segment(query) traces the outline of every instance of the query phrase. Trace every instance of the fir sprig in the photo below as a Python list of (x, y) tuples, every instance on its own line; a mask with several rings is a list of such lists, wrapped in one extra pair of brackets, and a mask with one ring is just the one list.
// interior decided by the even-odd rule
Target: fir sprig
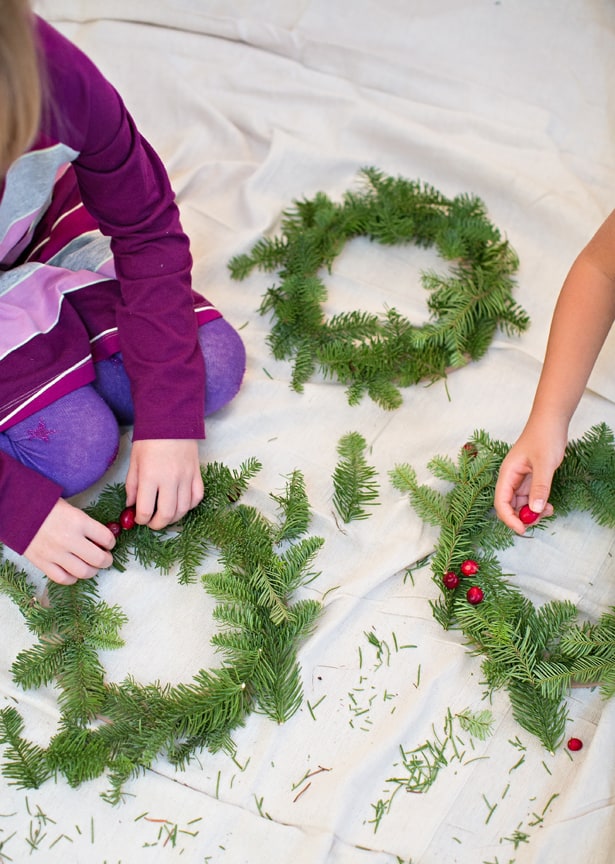
[[(460, 195), (450, 200), (428, 184), (387, 176), (373, 167), (362, 170), (363, 190), (347, 192), (337, 204), (321, 191), (310, 200), (295, 201), (281, 219), (281, 236), (260, 239), (249, 253), (236, 256), (228, 263), (233, 278), (244, 279), (255, 269), (278, 272), (279, 282), (266, 292), (259, 311), (272, 316), (273, 324), (268, 341), (275, 358), (293, 360), (291, 386), (298, 392), (316, 371), (346, 385), (349, 404), (355, 404), (366, 394), (384, 408), (391, 409), (402, 403), (400, 389), (424, 379), (435, 380), (485, 354), (498, 328), (509, 334), (517, 334), (528, 328), (528, 314), (511, 298), (518, 261), (515, 252), (488, 218), (484, 203), (474, 196)], [(381, 317), (360, 311), (339, 313), (326, 321), (322, 306), (328, 295), (321, 271), (330, 271), (335, 259), (349, 240), (360, 235), (385, 245), (408, 243), (433, 247), (449, 265), (449, 274), (442, 276), (431, 272), (422, 274), (422, 286), (429, 292), (428, 307), (432, 320), (423, 326), (415, 326), (395, 309), (387, 309)]]
[[(449, 484), (446, 492), (418, 482), (415, 470), (409, 465), (397, 465), (390, 475), (394, 487), (409, 495), (410, 503), (423, 520), (441, 529), (431, 561), (432, 577), (441, 592), (432, 606), (435, 617), (443, 627), (462, 630), (473, 652), (483, 657), (482, 667), (486, 682), (491, 689), (506, 688), (516, 720), (539, 739), (552, 752), (564, 736), (567, 713), (564, 697), (573, 682), (600, 683), (604, 697), (615, 695), (615, 608), (608, 611), (596, 622), (579, 623), (577, 607), (567, 601), (554, 601), (537, 609), (503, 574), (496, 552), (513, 544), (515, 534), (498, 520), (493, 509), (493, 496), (499, 467), (509, 448), (504, 442), (492, 440), (486, 432), (478, 431), (459, 451), (456, 462), (448, 457), (435, 457), (428, 465), (434, 477)], [(559, 513), (588, 510), (600, 525), (615, 526), (615, 436), (605, 424), (598, 424), (579, 440), (571, 442), (553, 479), (551, 499)], [(449, 571), (458, 572), (462, 562), (471, 557), (480, 567), (476, 579), (484, 591), (484, 601), (475, 606), (467, 602), (464, 580), (453, 590), (444, 587), (442, 578)]]
[(271, 498), (278, 504), (279, 512), (278, 524), (279, 528), (275, 537), (275, 542), (281, 542), (285, 540), (293, 540), (305, 533), (308, 527), (310, 516), (310, 509), (303, 476), (300, 471), (295, 471), (288, 476), (285, 491), (278, 495), (271, 493)]
[[(123, 644), (118, 632), (127, 619), (117, 607), (111, 607), (99, 600), (95, 581), (81, 580), (70, 586), (60, 586), (52, 582), (48, 583), (48, 605), (44, 606), (34, 597), (35, 593), (23, 574), (13, 568), (4, 570), (4, 578), (0, 583), (0, 589), (17, 599), (29, 629), (39, 637), (38, 643), (31, 648), (20, 652), (11, 667), (15, 682), (26, 689), (40, 687), (55, 682), (59, 689), (58, 700), (66, 716), (78, 721), (85, 722), (95, 716), (100, 709), (105, 697), (104, 671), (98, 657), (98, 650), (118, 648)], [(30, 594), (30, 603), (21, 602)]]
[(463, 711), (456, 713), (455, 717), (457, 718), (462, 729), (469, 732), (472, 737), (482, 741), (486, 740), (493, 732), (494, 719), (492, 712), (488, 709), (474, 712), (467, 708)]
[(22, 735), (24, 724), (23, 720), (15, 708), (9, 707), (0, 710), (0, 745), (5, 745), (5, 760), (2, 770), (3, 775), (8, 778), (11, 783), (22, 788), (39, 788), (52, 774), (46, 762), (44, 749), (24, 739)]
[(376, 469), (368, 464), (365, 457), (367, 446), (365, 439), (358, 432), (350, 432), (341, 437), (338, 443), (337, 450), (340, 459), (335, 467), (332, 478), (334, 490), (333, 503), (338, 514), (345, 523), (355, 520), (368, 518), (369, 514), (365, 507), (378, 504), (379, 487)]

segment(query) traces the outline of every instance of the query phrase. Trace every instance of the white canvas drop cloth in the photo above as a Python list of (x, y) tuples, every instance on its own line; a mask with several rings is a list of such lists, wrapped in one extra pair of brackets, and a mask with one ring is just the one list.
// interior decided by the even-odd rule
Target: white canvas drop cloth
[[(163, 760), (127, 786), (126, 802), (114, 809), (100, 798), (106, 777), (72, 790), (63, 780), (24, 793), (0, 779), (0, 861), (86, 862), (90, 864), (181, 861), (217, 864), (511, 864), (610, 864), (614, 858), (615, 706), (586, 688), (570, 695), (571, 731), (586, 743), (580, 754), (548, 753), (513, 721), (505, 695), (494, 699), (495, 734), (460, 761), (450, 761), (426, 795), (399, 793), (376, 830), (373, 820), (402, 748), (412, 749), (440, 732), (448, 712), (484, 709), (479, 658), (469, 656), (458, 633), (444, 633), (432, 618), (429, 601), (436, 593), (427, 568), (404, 580), (405, 568), (432, 550), (436, 537), (388, 482), (387, 473), (396, 463), (409, 462), (428, 481), (427, 462), (436, 454), (454, 455), (473, 430), (483, 428), (496, 438), (513, 441), (525, 421), (536, 385), (555, 299), (573, 258), (613, 207), (615, 199), (615, 10), (609, 0), (213, 0), (38, 0), (37, 9), (89, 54), (118, 88), (139, 125), (166, 162), (192, 244), (196, 282), (241, 332), (249, 352), (245, 386), (232, 404), (208, 421), (202, 457), (235, 467), (252, 455), (264, 464), (245, 499), (266, 511), (291, 470), (302, 470), (314, 515), (310, 532), (326, 539), (315, 565), (321, 574), (304, 593), (326, 601), (322, 620), (300, 651), (306, 702), (284, 726), (254, 714), (236, 735), (237, 759), (206, 753), (181, 774)], [(289, 388), (290, 367), (271, 358), (266, 342), (270, 322), (256, 311), (273, 275), (255, 274), (244, 282), (230, 280), (227, 262), (275, 227), (289, 202), (321, 190), (338, 199), (365, 165), (430, 183), (446, 194), (476, 193), (521, 257), (516, 298), (531, 316), (531, 328), (521, 337), (498, 336), (484, 359), (431, 386), (407, 389), (401, 409), (387, 413), (368, 400), (350, 408), (341, 386), (316, 378), (298, 395)], [(127, 612), (126, 647), (103, 657), (111, 679), (181, 681), (217, 661), (210, 644), (212, 601), (199, 585), (186, 587), (132, 564), (126, 573), (108, 572), (100, 582), (103, 598)], [(583, 516), (570, 516), (540, 540), (520, 541), (505, 555), (506, 567), (535, 601), (568, 597), (590, 618), (615, 603), (612, 534)], [(417, 280), (421, 268), (442, 266), (430, 251), (399, 247), (383, 249), (361, 238), (348, 244), (335, 263), (326, 312), (394, 306), (416, 322), (426, 319), (425, 295)], [(353, 429), (365, 436), (381, 485), (380, 504), (369, 519), (339, 529), (333, 516), (331, 480), (339, 437)], [(53, 690), (23, 692), (11, 681), (10, 663), (32, 639), (9, 599), (1, 598), (0, 706), (17, 704), (32, 739), (43, 744), (55, 730), (59, 712)], [(572, 425), (575, 438), (600, 421), (615, 427), (615, 339), (609, 338)], [(123, 480), (130, 441), (126, 434), (120, 459), (102, 484)], [(371, 631), (388, 647), (384, 661), (365, 637)]]

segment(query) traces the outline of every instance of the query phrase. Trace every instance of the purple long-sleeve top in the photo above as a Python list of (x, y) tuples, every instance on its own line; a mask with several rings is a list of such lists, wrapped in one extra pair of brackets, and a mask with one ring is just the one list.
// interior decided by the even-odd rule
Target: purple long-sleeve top
[[(0, 430), (9, 427), (65, 393), (94, 380), (94, 360), (121, 349), (131, 383), (135, 412), (134, 439), (204, 437), (204, 363), (198, 344), (196, 307), (210, 317), (219, 315), (191, 290), (191, 256), (167, 174), (158, 156), (140, 134), (117, 92), (82, 52), (43, 20), (34, 18), (41, 50), (45, 94), (40, 132), (32, 148), (11, 167), (5, 179), (0, 210)], [(0, 541), (22, 554), (61, 494), (59, 486), (0, 451)], [(89, 260), (72, 269), (60, 267), (61, 252), (78, 237), (98, 229), (110, 239), (110, 251), (95, 267)]]

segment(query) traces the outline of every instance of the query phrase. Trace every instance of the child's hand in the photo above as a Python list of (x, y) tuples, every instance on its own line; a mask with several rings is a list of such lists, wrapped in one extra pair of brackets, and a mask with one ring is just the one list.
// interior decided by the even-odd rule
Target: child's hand
[(519, 534), (523, 534), (527, 527), (517, 515), (520, 508), (525, 505), (541, 516), (551, 516), (554, 508), (548, 502), (553, 474), (562, 460), (566, 444), (566, 431), (549, 429), (543, 426), (538, 433), (527, 427), (519, 439), (510, 450), (501, 465), (494, 495), (494, 504), (498, 517), (509, 527)]
[(136, 505), (135, 519), (138, 524), (146, 524), (154, 530), (159, 530), (179, 520), (202, 500), (204, 492), (199, 460), (198, 441), (190, 439), (152, 439), (133, 442), (126, 482), (127, 506)]
[(101, 569), (111, 566), (113, 559), (110, 551), (115, 544), (115, 538), (109, 529), (63, 499), (59, 499), (39, 529), (37, 533), (25, 551), (25, 557), (53, 581), (65, 585), (72, 585), (79, 579), (91, 578)]

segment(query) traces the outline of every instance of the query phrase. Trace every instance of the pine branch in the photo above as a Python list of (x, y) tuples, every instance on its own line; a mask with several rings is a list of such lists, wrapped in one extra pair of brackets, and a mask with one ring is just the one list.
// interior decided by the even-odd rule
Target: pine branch
[(568, 665), (561, 662), (553, 661), (544, 661), (537, 664), (535, 670), (535, 675), (541, 691), (549, 700), (559, 700), (563, 699), (566, 693), (570, 689), (573, 678), (571, 669)]
[[(417, 482), (415, 469), (407, 465), (398, 466), (390, 475), (393, 485), (410, 498), (410, 502), (422, 519), (440, 528), (439, 540), (431, 557), (432, 577), (442, 592), (432, 606), (434, 617), (446, 629), (454, 626), (463, 632), (473, 653), (482, 655), (484, 680), (491, 689), (505, 688), (509, 693), (515, 719), (553, 751), (565, 732), (566, 712), (565, 695), (574, 682), (600, 683), (604, 697), (615, 695), (615, 609), (604, 614), (598, 623), (577, 623), (577, 608), (569, 602), (554, 601), (537, 609), (505, 577), (495, 553), (513, 543), (513, 533), (496, 519), (493, 509), (493, 496), (498, 469), (510, 446), (495, 440), (479, 429), (459, 451), (456, 463), (448, 457), (436, 457), (428, 464), (433, 476), (452, 487), (444, 494)], [(602, 423), (577, 441), (570, 442), (554, 479), (552, 499), (557, 511), (588, 510), (599, 524), (615, 525), (615, 435)], [(484, 593), (474, 606), (465, 595), (470, 582), (463, 578), (444, 580), (445, 574), (462, 574), (461, 565), (464, 560), (472, 561), (476, 572), (472, 579)], [(542, 522), (532, 530), (541, 530)]]
[(279, 505), (279, 514), (278, 527), (274, 537), (274, 542), (279, 543), (296, 539), (307, 531), (310, 519), (310, 512), (309, 503), (306, 492), (304, 478), (301, 472), (295, 471), (288, 477), (284, 494), (278, 496), (271, 494), (272, 499)]
[(16, 682), (26, 689), (40, 687), (56, 680), (60, 687), (59, 702), (67, 717), (85, 722), (95, 716), (105, 696), (104, 671), (98, 659), (97, 649), (116, 647), (122, 644), (118, 632), (126, 618), (118, 609), (99, 602), (95, 582), (82, 580), (71, 586), (59, 586), (51, 581), (48, 586), (49, 609), (36, 604), (28, 608), (29, 625), (41, 637), (38, 644), (20, 653), (13, 664), (12, 673)]
[(296, 543), (280, 555), (280, 569), (277, 581), (278, 589), (284, 596), (288, 597), (302, 585), (306, 584), (319, 574), (309, 569), (312, 563), (324, 543), (324, 539), (317, 537), (308, 537)]
[(46, 762), (51, 772), (56, 775), (61, 774), (65, 777), (70, 786), (77, 787), (83, 783), (99, 776), (105, 771), (110, 759), (109, 749), (102, 736), (94, 730), (75, 725), (64, 720), (60, 730), (51, 740), (45, 754)]
[(51, 775), (51, 771), (46, 759), (45, 750), (21, 737), (24, 727), (23, 719), (13, 707), (0, 710), (0, 745), (6, 745), (4, 754), (5, 759), (1, 773), (9, 780), (11, 785), (15, 785), (19, 788), (39, 788)]
[(461, 727), (464, 731), (468, 731), (470, 735), (478, 740), (486, 740), (493, 732), (494, 719), (491, 711), (487, 709), (477, 712), (473, 712), (469, 709), (465, 709), (464, 711), (455, 713), (455, 716), (458, 720)]
[[(250, 689), (237, 669), (223, 668), (211, 671), (201, 670), (194, 678), (191, 684), (180, 684), (176, 688), (157, 684), (140, 686), (130, 678), (119, 686), (111, 686), (105, 708), (113, 719), (113, 723), (100, 728), (97, 733), (101, 738), (101, 747), (105, 747), (112, 756), (108, 764), (111, 786), (104, 798), (112, 803), (117, 803), (121, 798), (123, 785), (131, 778), (151, 766), (159, 754), (169, 751), (176, 755), (181, 751), (184, 759), (189, 759), (189, 745), (195, 749), (206, 746), (209, 741), (225, 739), (228, 732), (241, 723), (250, 705)], [(248, 679), (253, 672), (243, 669)]]
[(36, 591), (29, 581), (26, 574), (23, 570), (19, 570), (15, 564), (3, 559), (0, 563), (0, 592), (10, 598), (17, 606), (24, 617), (33, 621), (35, 617), (34, 606), (38, 609), (40, 605), (36, 597)]
[(280, 723), (284, 722), (296, 712), (302, 703), (303, 692), (299, 665), (293, 653), (285, 650), (285, 645), (279, 645), (277, 649), (262, 655), (253, 680), (254, 689), (259, 711)]
[(448, 499), (439, 492), (425, 485), (419, 485), (415, 482), (413, 487), (409, 486), (411, 475), (409, 466), (396, 466), (395, 472), (389, 472), (394, 484), (398, 489), (404, 484), (409, 494), (410, 502), (422, 520), (432, 525), (444, 527), (448, 510)]
[(364, 454), (367, 447), (365, 440), (359, 433), (349, 432), (339, 440), (337, 450), (340, 460), (334, 469), (333, 478), (334, 493), (333, 502), (335, 509), (345, 523), (358, 519), (365, 519), (370, 515), (364, 508), (378, 503), (379, 485), (376, 480), (377, 472), (373, 467), (368, 465)]
[(535, 688), (527, 682), (515, 682), (508, 685), (507, 689), (511, 703), (514, 718), (521, 726), (540, 740), (549, 752), (554, 752), (560, 743), (565, 732), (567, 717), (566, 705), (559, 698), (551, 699), (545, 697), (541, 690)]

